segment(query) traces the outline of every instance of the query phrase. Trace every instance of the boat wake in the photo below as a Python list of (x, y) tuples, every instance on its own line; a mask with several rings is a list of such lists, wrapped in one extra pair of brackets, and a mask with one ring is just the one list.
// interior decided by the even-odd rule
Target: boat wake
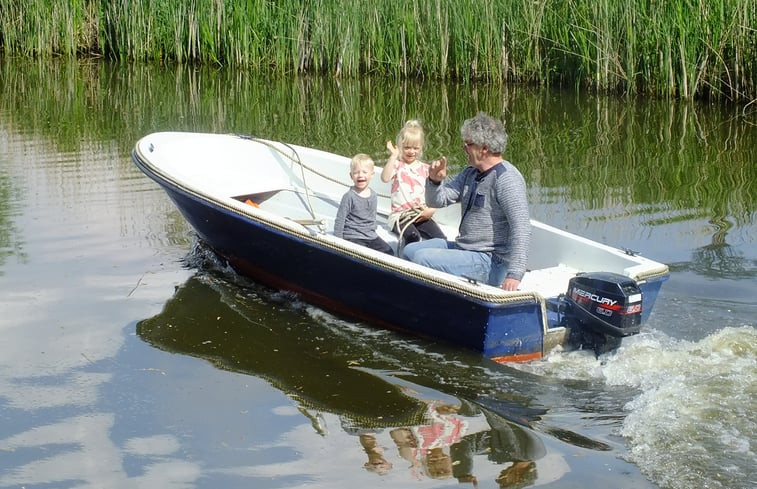
[(627, 457), (642, 469), (648, 477), (662, 487), (676, 489), (696, 486), (712, 488), (754, 487), (754, 447), (757, 440), (757, 426), (753, 417), (753, 408), (757, 403), (757, 328), (747, 325), (740, 327), (726, 327), (696, 342), (674, 339), (654, 329), (625, 340), (622, 347), (614, 353), (598, 358), (587, 352), (556, 353), (541, 361), (516, 367), (542, 376), (599, 381), (610, 387), (634, 388), (638, 392), (624, 407), (626, 414), (617, 433), (626, 439), (629, 449)]

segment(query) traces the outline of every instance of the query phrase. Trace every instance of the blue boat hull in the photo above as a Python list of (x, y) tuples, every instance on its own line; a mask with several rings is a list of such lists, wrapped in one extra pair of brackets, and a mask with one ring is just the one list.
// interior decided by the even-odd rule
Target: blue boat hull
[(286, 232), (193, 195), (156, 178), (185, 218), (207, 244), (239, 273), (271, 287), (295, 292), (305, 300), (332, 312), (345, 315), (382, 327), (441, 340), (481, 352), (487, 357), (510, 361), (520, 361), (541, 357), (543, 350), (544, 321), (541, 304), (537, 301), (512, 304), (498, 304), (472, 300), (459, 294), (410, 277), (395, 270), (377, 265), (365, 259), (348, 255)]

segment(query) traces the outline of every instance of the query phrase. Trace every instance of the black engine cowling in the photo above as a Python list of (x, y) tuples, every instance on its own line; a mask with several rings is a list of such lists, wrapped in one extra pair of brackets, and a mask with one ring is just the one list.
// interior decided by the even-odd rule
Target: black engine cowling
[(564, 318), (571, 331), (571, 341), (576, 346), (594, 349), (598, 354), (617, 347), (623, 337), (637, 334), (641, 329), (642, 293), (637, 283), (627, 276), (608, 272), (592, 272), (580, 274), (570, 280), (566, 296), (566, 306), (564, 310)]

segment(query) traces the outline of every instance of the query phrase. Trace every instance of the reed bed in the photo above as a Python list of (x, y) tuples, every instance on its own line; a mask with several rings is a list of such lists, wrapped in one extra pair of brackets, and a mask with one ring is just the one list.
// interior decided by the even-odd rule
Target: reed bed
[(588, 88), (596, 92), (663, 95), (685, 98), (700, 97), (745, 101), (757, 100), (757, 0), (631, 0), (622, 3), (609, 0), (436, 0), (355, 2), (346, 0), (123, 0), (114, 3), (97, 0), (0, 0), (0, 47), (6, 56), (48, 57), (94, 55), (125, 61), (158, 61), (164, 63), (194, 63), (251, 68), (277, 74), (314, 73), (347, 78), (365, 75), (530, 83)]

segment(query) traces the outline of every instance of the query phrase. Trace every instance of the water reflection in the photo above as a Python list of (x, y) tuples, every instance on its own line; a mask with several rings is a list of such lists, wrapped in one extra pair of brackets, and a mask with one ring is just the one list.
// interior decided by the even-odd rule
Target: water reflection
[[(546, 450), (540, 439), (527, 429), (507, 421), (493, 413), (476, 407), (468, 403), (429, 401), (424, 422), (418, 425), (397, 427), (389, 429), (389, 437), (393, 443), (392, 448), (405, 463), (413, 479), (454, 479), (459, 483), (469, 483), (476, 487), (481, 469), (477, 471), (474, 462), (475, 457), (482, 455), (495, 464), (503, 466), (496, 480), (501, 487), (528, 487), (537, 480), (537, 461), (546, 455)], [(368, 458), (364, 465), (365, 470), (382, 475), (395, 468), (388, 460), (378, 434), (374, 432), (364, 432), (359, 434), (360, 443)], [(551, 476), (556, 476), (553, 470)]]
[[(23, 243), (14, 222), (14, 217), (19, 213), (18, 206), (19, 197), (13, 194), (19, 191), (12, 183), (12, 178), (7, 173), (7, 165), (4, 154), (0, 151), (0, 277), (4, 274), (2, 266), (7, 258), (14, 255), (21, 261), (25, 260), (25, 253), (23, 249)], [(0, 141), (4, 145), (8, 143)]]
[(386, 382), (363, 371), (352, 368), (341, 358), (332, 356), (334, 352), (349, 350), (345, 338), (328, 338), (326, 331), (313, 324), (303, 323), (301, 315), (283, 305), (273, 314), (262, 301), (254, 296), (245, 299), (243, 290), (221, 289), (224, 297), (203, 278), (193, 277), (180, 287), (158, 316), (139, 322), (137, 332), (140, 337), (152, 345), (165, 350), (205, 358), (218, 368), (260, 376), (295, 399), (304, 410), (313, 409), (323, 410), (344, 416), (346, 422), (362, 427), (367, 423), (376, 422), (394, 424), (411, 423), (422, 418), (424, 405), (403, 395), (387, 395)]
[[(388, 460), (387, 451), (394, 451), (405, 463), (413, 478), (448, 479), (474, 484), (478, 482), (474, 459), (482, 457), (501, 468), (500, 487), (525, 487), (536, 481), (538, 461), (546, 455), (546, 448), (522, 415), (524, 408), (508, 410), (503, 402), (496, 413), (475, 399), (460, 398), (408, 380), (408, 373), (382, 371), (360, 366), (359, 358), (369, 352), (358, 352), (354, 339), (333, 335), (320, 324), (302, 324), (296, 310), (284, 306), (271, 315), (270, 306), (250, 291), (228, 286), (207, 275), (199, 275), (191, 278), (179, 288), (160, 314), (138, 323), (137, 332), (142, 339), (163, 350), (203, 358), (217, 367), (263, 378), (290, 397), (316, 433), (326, 437), (332, 434), (328, 419), (336, 418), (341, 432), (356, 439), (352, 447), (364, 451), (363, 468), (381, 476), (392, 470), (405, 470)], [(559, 477), (554, 469), (548, 469), (543, 477)]]
[(712, 242), (695, 249), (692, 254), (690, 265), (685, 265), (676, 268), (683, 269), (688, 269), (704, 276), (712, 278), (753, 279), (757, 276), (757, 257), (751, 259), (736, 247), (727, 242), (728, 231), (733, 228), (733, 224), (721, 216), (720, 218), (712, 220), (711, 224), (718, 230), (712, 235)]
[(757, 142), (757, 113), (743, 113), (738, 106), (713, 106), (653, 100), (638, 101), (608, 97), (591, 98), (573, 92), (534, 90), (519, 86), (475, 85), (388, 80), (365, 78), (346, 80), (312, 77), (297, 77), (275, 80), (238, 70), (180, 66), (169, 68), (143, 65), (125, 66), (103, 62), (17, 63), (5, 59), (0, 64), (1, 112), (10, 125), (46, 135), (64, 150), (72, 150), (85, 141), (115, 139), (125, 156), (139, 137), (156, 130), (186, 130), (247, 133), (348, 154), (364, 150), (380, 161), (387, 157), (383, 144), (406, 118), (419, 117), (428, 129), (428, 160), (445, 153), (458, 168), (466, 163), (459, 146), (459, 124), (480, 109), (504, 118), (512, 138), (507, 157), (521, 169), (530, 186), (562, 194), (590, 209), (602, 209), (615, 205), (652, 205), (674, 211), (687, 209), (713, 216), (732, 215), (739, 225), (753, 220), (757, 191), (752, 183), (757, 175), (752, 150)]
[[(5, 472), (0, 479), (0, 486), (5, 487), (52, 486), (68, 486), (75, 481), (84, 482), (90, 487), (124, 488), (129, 487), (187, 487), (199, 478), (200, 468), (197, 464), (182, 459), (177, 438), (169, 435), (129, 438), (122, 447), (113, 443), (112, 432), (116, 415), (103, 413), (91, 413), (87, 415), (65, 419), (53, 424), (38, 426), (0, 441), (0, 450), (3, 454), (3, 462), (14, 468)], [(133, 477), (125, 468), (135, 460), (139, 460), (144, 473)], [(23, 463), (26, 453), (45, 453), (53, 449), (52, 453), (33, 462)]]

